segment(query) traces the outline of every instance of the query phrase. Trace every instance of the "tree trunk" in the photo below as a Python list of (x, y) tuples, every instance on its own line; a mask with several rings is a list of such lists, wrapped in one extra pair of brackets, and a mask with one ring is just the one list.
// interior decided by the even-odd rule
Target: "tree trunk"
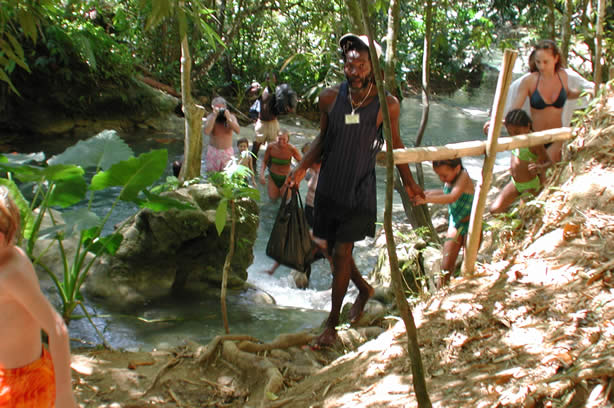
[(572, 14), (574, 10), (573, 0), (565, 0), (563, 18), (561, 26), (562, 26), (561, 53), (563, 60), (564, 65), (567, 66), (568, 57), (571, 38), (571, 26)]
[[(429, 100), (430, 96), (430, 56), (432, 32), (432, 4), (431, 0), (427, 0), (425, 4), (425, 31), (423, 55), (422, 78), (422, 102), (423, 108), (420, 126), (416, 138), (415, 147), (420, 147), (428, 121), (430, 104)], [(406, 214), (413, 228), (427, 227), (429, 232), (431, 241), (440, 243), (440, 240), (432, 224), (431, 217), (427, 205), (413, 206), (398, 176), (395, 178), (395, 188), (400, 194)], [(424, 177), (421, 163), (416, 163), (415, 167), (416, 171), (417, 182), (424, 188)]]
[(236, 210), (235, 201), (231, 199), (230, 203), (231, 228), (230, 232), (229, 249), (224, 263), (220, 298), (223, 322), (226, 334), (230, 333), (227, 314), (226, 301), (227, 281), (232, 259), (234, 255), (235, 249), (236, 214)]
[(181, 46), (182, 55), (181, 60), (181, 76), (182, 98), (182, 105), (185, 118), (184, 159), (179, 177), (180, 180), (188, 180), (200, 177), (202, 146), (202, 119), (204, 115), (204, 109), (200, 106), (196, 105), (191, 95), (191, 84), (190, 80), (191, 68), (191, 59), (189, 49), (187, 34), (184, 34), (182, 39)]
[(547, 0), (548, 13), (547, 16), (547, 30), (549, 38), (553, 40), (555, 39), (556, 32), (555, 31), (555, 7), (554, 0)]
[(400, 25), (400, 4), (399, 0), (391, 0), (388, 11), (388, 24), (386, 40), (386, 49), (384, 73), (386, 90), (401, 100), (401, 94), (396, 79), (397, 53), (397, 45), (398, 33)]
[(602, 68), (601, 64), (602, 54), (602, 47), (603, 29), (605, 17), (605, 0), (598, 0), (598, 9), (596, 26), (595, 45), (594, 68), (594, 72), (593, 76), (595, 85), (594, 92), (595, 97), (600, 89), (600, 85), (602, 81)]
[(346, 4), (349, 18), (351, 23), (353, 33), (359, 35), (365, 34), (364, 28), (361, 17), (360, 5), (357, 0), (346, 0)]
[[(408, 352), (412, 369), (412, 375), (415, 393), (419, 408), (431, 408), (431, 403), (428, 395), (417, 336), (417, 331), (411, 310), (403, 292), (394, 239), (392, 228), (392, 201), (394, 168), (392, 148), (387, 148), (387, 169), (386, 200), (384, 218), (384, 225), (385, 229), (393, 289), (395, 294), (396, 302), (405, 325), (408, 339)], [(387, 146), (392, 146), (390, 118), (386, 97), (386, 91), (379, 75), (375, 75), (376, 83), (382, 111), (384, 130)], [(368, 22), (368, 15), (367, 0), (360, 0), (364, 30), (373, 41), (373, 33)], [(370, 53), (374, 72), (381, 72), (374, 47), (370, 43)]]

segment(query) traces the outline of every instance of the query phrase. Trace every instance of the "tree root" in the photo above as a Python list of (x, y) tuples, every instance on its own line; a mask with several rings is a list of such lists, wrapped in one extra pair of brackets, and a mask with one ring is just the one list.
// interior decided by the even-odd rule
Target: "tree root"
[(224, 341), (256, 341), (258, 340), (250, 336), (244, 335), (224, 335), (220, 336), (216, 336), (207, 346), (202, 346), (197, 349), (195, 353), (195, 356), (199, 365), (205, 365), (216, 350), (220, 343)]
[(222, 349), (222, 356), (245, 371), (252, 370), (264, 371), (264, 375), (267, 383), (264, 387), (264, 392), (262, 405), (268, 402), (267, 395), (276, 394), (281, 388), (283, 384), (283, 377), (277, 368), (267, 358), (258, 356), (250, 353), (239, 350), (236, 344), (231, 341), (224, 341)]
[(540, 385), (531, 395), (537, 402), (548, 397), (552, 397), (557, 398), (561, 396), (568, 390), (573, 388), (582, 381), (595, 380), (605, 377), (614, 378), (614, 357), (609, 357), (596, 362), (592, 367), (583, 367), (578, 370), (574, 370), (563, 375), (557, 375), (548, 383)]
[(313, 340), (314, 336), (308, 333), (305, 332), (301, 333), (280, 334), (272, 343), (257, 343), (251, 340), (245, 340), (238, 344), (238, 348), (242, 351), (250, 352), (254, 353), (276, 349), (284, 349), (296, 346), (300, 346), (308, 344)]

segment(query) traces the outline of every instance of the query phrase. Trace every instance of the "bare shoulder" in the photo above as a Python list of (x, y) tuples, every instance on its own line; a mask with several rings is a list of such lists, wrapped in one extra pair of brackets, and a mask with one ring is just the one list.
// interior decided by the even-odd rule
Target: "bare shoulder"
[(386, 96), (386, 100), (391, 114), (394, 115), (400, 112), (400, 104), (397, 98), (393, 95), (390, 94)]
[(326, 88), (321, 91), (319, 95), (319, 105), (321, 109), (324, 107), (328, 108), (335, 100), (339, 92), (340, 84), (335, 86)]
[(466, 170), (462, 172), (459, 182), (460, 182), (464, 192), (468, 192), (470, 193), (474, 192), (475, 187), (473, 181), (469, 175), (468, 171)]
[(20, 281), (27, 278), (27, 279), (31, 280), (33, 275), (35, 276), (33, 268), (25, 253), (20, 248), (13, 246), (0, 250), (0, 286), (7, 284), (11, 285), (17, 281)]
[(569, 77), (565, 69), (562, 68), (557, 71), (557, 72), (563, 83), (567, 88), (568, 86), (568, 79)]

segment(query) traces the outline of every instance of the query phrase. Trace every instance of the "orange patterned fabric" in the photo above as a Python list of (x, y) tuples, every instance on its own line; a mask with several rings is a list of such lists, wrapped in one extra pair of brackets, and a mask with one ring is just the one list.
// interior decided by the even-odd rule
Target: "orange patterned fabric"
[(34, 362), (23, 367), (12, 369), (4, 369), (0, 366), (0, 408), (53, 408), (55, 405), (55, 380), (52, 360), (48, 351), (43, 347), (42, 357)]

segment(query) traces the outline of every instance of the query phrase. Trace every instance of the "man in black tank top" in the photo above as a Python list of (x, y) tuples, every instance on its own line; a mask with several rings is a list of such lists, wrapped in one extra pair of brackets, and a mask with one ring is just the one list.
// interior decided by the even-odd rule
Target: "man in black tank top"
[[(352, 254), (354, 243), (368, 236), (374, 236), (376, 214), (375, 158), (383, 143), (381, 131), (382, 125), (382, 115), (369, 53), (367, 37), (345, 34), (340, 41), (344, 65), (344, 71), (347, 81), (334, 87), (325, 89), (319, 94), (320, 120), (320, 134), (295, 170), (289, 174), (286, 183), (290, 187), (297, 186), (303, 178), (307, 169), (315, 162), (322, 162), (314, 205), (314, 236), (325, 239), (333, 260), (332, 304), (325, 331), (316, 339), (316, 345), (332, 345), (337, 339), (336, 329), (342, 304), (350, 279), (358, 287), (359, 294), (350, 311), (351, 323), (358, 321), (368, 300), (375, 291), (364, 279), (356, 267)], [(390, 112), (393, 148), (403, 148), (399, 131), (399, 101), (389, 94), (387, 100)], [(423, 196), (422, 190), (413, 179), (407, 164), (397, 166), (409, 197)], [(382, 50), (376, 45), (378, 56)]]

